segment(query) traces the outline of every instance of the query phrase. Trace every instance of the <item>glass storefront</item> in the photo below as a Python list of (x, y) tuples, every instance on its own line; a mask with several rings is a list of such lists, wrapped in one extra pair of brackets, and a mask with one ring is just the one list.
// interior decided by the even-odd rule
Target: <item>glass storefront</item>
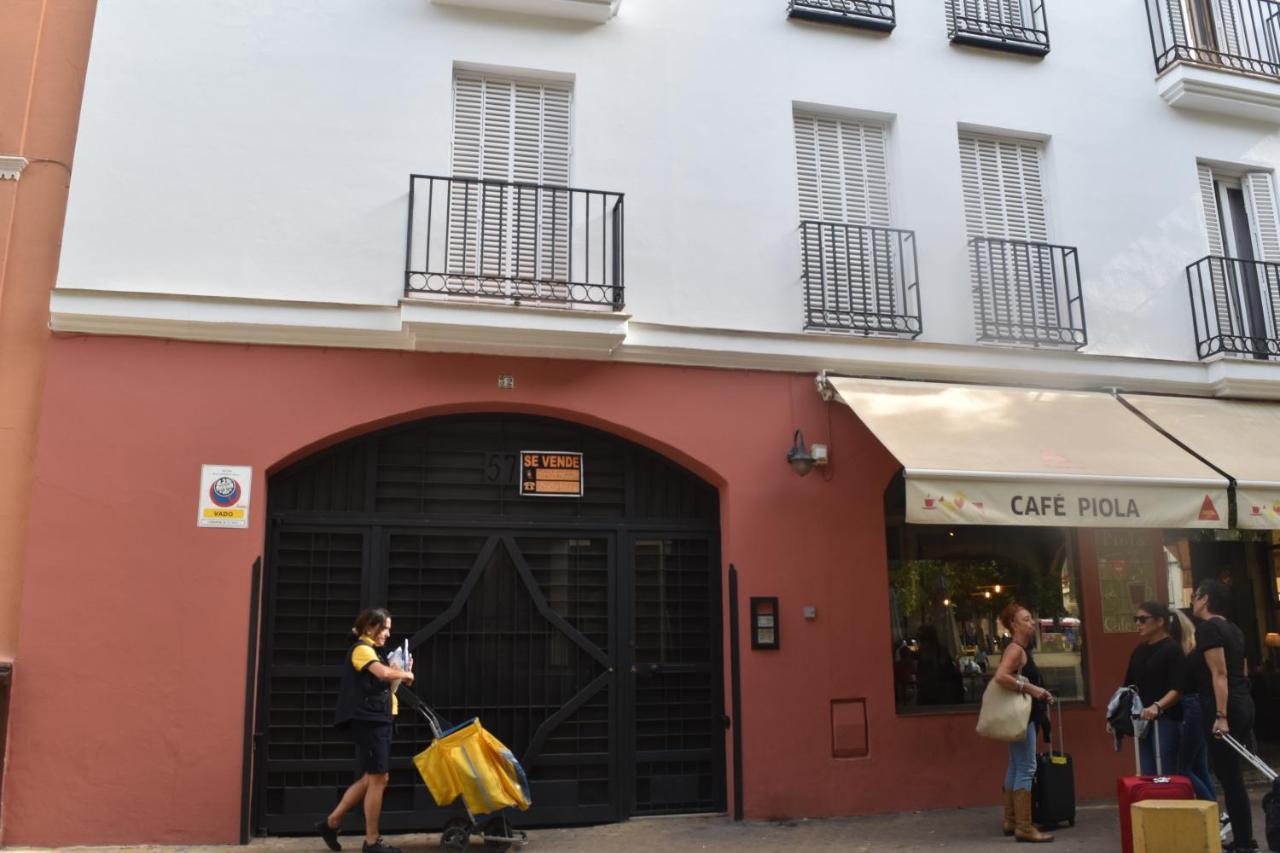
[(1086, 698), (1078, 570), (1072, 530), (1059, 528), (913, 525), (893, 521), (888, 528), (892, 652), (896, 703), (899, 712), (932, 711), (949, 708), (975, 709), (1010, 637), (996, 617), (1011, 600), (1025, 604), (1039, 620), (1040, 629), (1035, 648), (1036, 660), (1050, 689), (1058, 691), (1063, 700)]

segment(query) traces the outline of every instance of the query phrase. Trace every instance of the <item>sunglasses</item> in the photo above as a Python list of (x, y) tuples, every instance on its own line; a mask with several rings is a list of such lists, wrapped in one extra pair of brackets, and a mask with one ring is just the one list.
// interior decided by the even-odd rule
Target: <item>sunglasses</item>
[(1134, 616), (1134, 620), (1135, 624), (1144, 625), (1153, 618), (1152, 616), (1139, 614)]

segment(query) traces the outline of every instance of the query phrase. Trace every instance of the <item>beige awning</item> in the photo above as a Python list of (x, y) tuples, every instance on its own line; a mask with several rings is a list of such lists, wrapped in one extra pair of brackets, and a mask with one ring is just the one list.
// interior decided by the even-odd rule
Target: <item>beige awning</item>
[(1280, 529), (1280, 405), (1269, 403), (1125, 394), (1122, 398), (1168, 433), (1236, 481), (1237, 527), (1256, 529)]
[(831, 377), (830, 385), (906, 469), (906, 518), (914, 523), (1038, 525), (1076, 527), (1219, 528), (1228, 524), (1227, 480), (1106, 394)]

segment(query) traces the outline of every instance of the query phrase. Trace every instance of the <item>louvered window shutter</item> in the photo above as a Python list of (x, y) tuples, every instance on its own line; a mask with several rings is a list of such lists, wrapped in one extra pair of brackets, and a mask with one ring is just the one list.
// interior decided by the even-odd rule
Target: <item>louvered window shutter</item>
[(1041, 153), (1040, 144), (1031, 141), (964, 134), (960, 136), (961, 165), (967, 230), (970, 237), (985, 237), (1042, 242), (1049, 238), (1040, 163)]
[[(881, 124), (807, 113), (794, 114), (799, 204), (803, 225), (802, 240), (811, 289), (817, 284), (818, 290), (807, 295), (810, 305), (820, 304), (852, 328), (871, 320), (870, 326), (894, 315), (898, 308), (898, 284), (894, 279), (900, 248), (890, 233), (874, 229), (890, 226), (886, 128)], [(848, 228), (842, 225), (870, 227)]]
[(569, 178), (571, 88), (564, 84), (502, 78), (462, 73), (454, 79), (454, 119), (453, 176), (515, 183), (511, 186), (454, 182), (450, 194), (449, 273), (486, 279), (563, 279), (567, 277), (569, 194), (564, 190), (541, 188), (535, 185), (567, 186)]
[(794, 118), (797, 152), (797, 168), (801, 219), (887, 227), (889, 219), (886, 129), (878, 124), (857, 122), (825, 116), (796, 113)]
[(1049, 238), (1041, 169), (1041, 145), (1033, 141), (962, 133), (959, 142), (966, 228), (970, 237), (1014, 242), (973, 241), (970, 260), (974, 294), (975, 320), (985, 336), (1026, 338), (1029, 328), (1047, 328), (1059, 312), (1060, 297), (1051, 250), (1043, 246)]
[[(1199, 163), (1198, 176), (1208, 249), (1211, 256), (1225, 256), (1225, 249), (1221, 220), (1218, 207), (1216, 181), (1211, 167)], [(1228, 290), (1225, 262), (1220, 260), (1209, 260), (1209, 273), (1214, 315), (1211, 325), (1216, 326), (1220, 333), (1230, 335), (1233, 327), (1231, 305)]]
[(1029, 9), (1023, 9), (1028, 0), (946, 0), (945, 13), (949, 32), (954, 33), (957, 29), (957, 15), (965, 19), (960, 22), (962, 29), (970, 32), (1003, 26), (1022, 27), (1031, 17)]
[[(1260, 290), (1260, 302), (1269, 318), (1258, 318), (1263, 326), (1270, 325), (1273, 336), (1280, 327), (1280, 267), (1273, 265), (1280, 261), (1280, 227), (1277, 223), (1277, 206), (1273, 178), (1271, 172), (1250, 172), (1245, 175), (1243, 182), (1250, 204), (1256, 251), (1265, 264), (1258, 265), (1259, 273), (1257, 279)], [(1266, 328), (1252, 330), (1255, 337), (1268, 337)]]

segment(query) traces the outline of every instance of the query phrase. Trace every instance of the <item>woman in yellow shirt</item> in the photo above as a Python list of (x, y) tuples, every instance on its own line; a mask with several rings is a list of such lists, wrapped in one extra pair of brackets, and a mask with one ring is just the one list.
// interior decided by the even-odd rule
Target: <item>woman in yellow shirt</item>
[(378, 830), (383, 797), (389, 778), (389, 762), (393, 720), (398, 708), (395, 691), (399, 683), (413, 684), (413, 671), (399, 669), (390, 665), (378, 650), (385, 646), (390, 635), (392, 623), (391, 616), (384, 608), (365, 609), (357, 618), (352, 631), (356, 641), (348, 651), (342, 672), (335, 722), (336, 727), (349, 731), (356, 748), (356, 765), (361, 777), (347, 789), (339, 803), (326, 819), (317, 823), (316, 829), (331, 851), (339, 851), (338, 833), (343, 816), (362, 801), (365, 818), (365, 837), (361, 853), (401, 853), (398, 849), (383, 841)]

